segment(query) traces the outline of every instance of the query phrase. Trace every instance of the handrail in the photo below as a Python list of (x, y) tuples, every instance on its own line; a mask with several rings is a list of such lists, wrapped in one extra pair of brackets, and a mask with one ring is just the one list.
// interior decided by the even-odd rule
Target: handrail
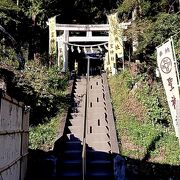
[(82, 166), (83, 180), (87, 179), (86, 178), (86, 139), (87, 123), (87, 114), (88, 108), (89, 88), (89, 73), (90, 61), (90, 57), (88, 57), (87, 60), (87, 69), (86, 84), (86, 88), (85, 103), (85, 112), (84, 121), (83, 136), (83, 141), (82, 156)]

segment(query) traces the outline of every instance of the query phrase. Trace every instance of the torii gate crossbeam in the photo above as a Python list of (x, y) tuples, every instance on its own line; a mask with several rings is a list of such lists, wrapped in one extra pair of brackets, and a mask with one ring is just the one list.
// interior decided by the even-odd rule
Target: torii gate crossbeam
[[(56, 31), (64, 31), (63, 36), (59, 37), (57, 37), (58, 46), (63, 48), (63, 71), (66, 71), (68, 67), (68, 53), (66, 48), (66, 44), (70, 42), (107, 42), (109, 37), (108, 36), (92, 36), (92, 32), (95, 31), (103, 31), (101, 32), (109, 31), (109, 24), (93, 24), (95, 25), (89, 24), (80, 25), (76, 24), (56, 24)], [(73, 36), (69, 37), (69, 32), (71, 31), (86, 31), (86, 36), (82, 37), (75, 37)], [(120, 23), (120, 25), (123, 29), (127, 29), (128, 25), (132, 24), (129, 22), (127, 23)], [(58, 65), (59, 63), (59, 56), (58, 54)], [(58, 51), (59, 53), (59, 50)]]
[(56, 24), (56, 30), (59, 31), (67, 31), (65, 30), (72, 31), (109, 31), (109, 25), (107, 24), (102, 24), (92, 25), (90, 24), (86, 25), (68, 24)]

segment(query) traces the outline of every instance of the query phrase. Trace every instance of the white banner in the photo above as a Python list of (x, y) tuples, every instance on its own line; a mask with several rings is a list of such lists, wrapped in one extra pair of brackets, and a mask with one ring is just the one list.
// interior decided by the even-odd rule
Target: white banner
[(49, 54), (51, 55), (55, 55), (57, 50), (56, 47), (56, 16), (55, 16), (49, 19)]
[(176, 107), (176, 103), (178, 99), (179, 101), (179, 95), (177, 79), (175, 63), (172, 48), (172, 41), (170, 40), (167, 42), (162, 45), (163, 46), (157, 47), (157, 60), (159, 69), (162, 79), (166, 94), (168, 103), (170, 110), (177, 138), (178, 137), (180, 137), (180, 133), (179, 128), (180, 123), (177, 118)]

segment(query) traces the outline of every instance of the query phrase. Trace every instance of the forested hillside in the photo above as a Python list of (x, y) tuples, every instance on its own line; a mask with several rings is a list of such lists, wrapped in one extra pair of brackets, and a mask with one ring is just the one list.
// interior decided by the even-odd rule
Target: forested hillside
[[(46, 23), (49, 18), (56, 15), (57, 23), (68, 23), (87, 24), (91, 23), (96, 24), (103, 23), (107, 23), (107, 15), (112, 12), (119, 11), (119, 22), (126, 22), (131, 21), (132, 23), (130, 27), (126, 30), (125, 34), (128, 40), (126, 44), (125, 54), (128, 60), (139, 59), (142, 61), (154, 62), (155, 58), (155, 47), (157, 46), (172, 35), (178, 33), (179, 29), (179, 4), (178, 0), (170, 1), (172, 0), (161, 0), (157, 2), (149, 0), (123, 0), (125, 1), (118, 0), (90, 0), (86, 2), (79, 0), (75, 0), (68, 2), (64, 0), (59, 1), (57, 0), (52, 1), (42, 0), (25, 0), (21, 1), (17, 0), (1, 0), (0, 5), (0, 25), (14, 38), (17, 43), (16, 45), (1, 31), (1, 54), (2, 59), (16, 59), (14, 49), (21, 50), (23, 51), (25, 59), (33, 59), (36, 53), (41, 54), (42, 59), (47, 62), (48, 42), (48, 27)], [(135, 52), (130, 45), (135, 41)], [(8, 49), (9, 46), (15, 48), (12, 50)]]
[(179, 67), (180, 55), (180, 4), (179, 0), (161, 0), (157, 1), (151, 0), (58, 0), (0, 0), (0, 77), (5, 80), (10, 88), (8, 92), (31, 107), (30, 126), (30, 148), (46, 151), (52, 148), (55, 139), (57, 135), (59, 121), (68, 105), (67, 89), (70, 78), (70, 72), (62, 73), (56, 65), (52, 66), (48, 53), (49, 41), (49, 31), (47, 23), (49, 18), (56, 16), (56, 22), (62, 24), (108, 24), (107, 17), (110, 13), (118, 12), (119, 23), (128, 22), (131, 24), (123, 32), (123, 36), (125, 36), (124, 49), (125, 71), (120, 70), (115, 76), (109, 78), (109, 83), (116, 122), (117, 132), (122, 155), (126, 159), (128, 170), (135, 175), (140, 174), (144, 178), (151, 177), (155, 179), (180, 179), (180, 153), (178, 141), (175, 134), (161, 79), (155, 76), (155, 71), (157, 67), (156, 52), (156, 47), (165, 42), (168, 38), (173, 37), (175, 50), (177, 61)]

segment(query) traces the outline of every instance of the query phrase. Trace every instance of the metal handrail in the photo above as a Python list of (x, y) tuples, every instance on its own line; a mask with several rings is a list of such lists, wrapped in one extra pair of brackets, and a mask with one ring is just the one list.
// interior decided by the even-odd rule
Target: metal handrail
[(87, 69), (86, 84), (86, 89), (85, 104), (85, 111), (84, 122), (83, 141), (82, 156), (82, 166), (83, 180), (87, 179), (86, 178), (86, 136), (87, 132), (86, 134), (87, 128), (87, 113), (88, 109), (89, 93), (89, 73), (90, 61), (90, 57), (88, 57), (87, 60)]

